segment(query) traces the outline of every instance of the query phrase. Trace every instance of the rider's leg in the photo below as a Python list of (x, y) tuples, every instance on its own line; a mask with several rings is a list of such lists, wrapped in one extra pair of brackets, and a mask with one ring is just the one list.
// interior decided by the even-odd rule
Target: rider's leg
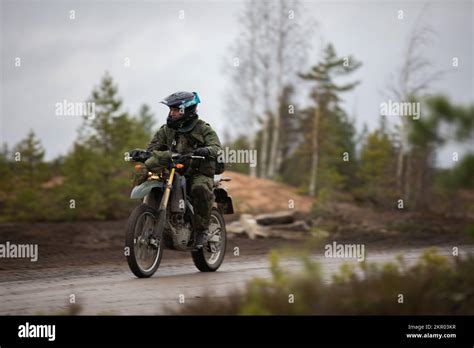
[(195, 234), (196, 246), (202, 246), (204, 243), (203, 237), (209, 226), (210, 217), (214, 200), (214, 196), (212, 192), (213, 179), (204, 175), (197, 175), (191, 178), (191, 187), (190, 191), (191, 199), (194, 210), (194, 219), (193, 221)]

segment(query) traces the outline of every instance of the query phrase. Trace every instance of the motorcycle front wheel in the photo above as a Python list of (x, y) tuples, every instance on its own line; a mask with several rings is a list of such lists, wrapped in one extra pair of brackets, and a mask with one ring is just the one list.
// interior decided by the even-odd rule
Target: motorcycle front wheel
[(160, 264), (163, 252), (162, 236), (156, 236), (156, 227), (158, 223), (157, 218), (158, 215), (155, 209), (148, 205), (143, 203), (134, 209), (128, 220), (126, 229), (125, 252), (128, 264), (134, 275), (140, 278), (144, 278), (151, 277), (156, 271)]

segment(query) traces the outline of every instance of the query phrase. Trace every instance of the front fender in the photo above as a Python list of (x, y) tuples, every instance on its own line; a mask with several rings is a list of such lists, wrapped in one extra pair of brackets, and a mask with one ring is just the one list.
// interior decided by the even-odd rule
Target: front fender
[(156, 187), (161, 187), (161, 188), (165, 187), (165, 186), (164, 182), (158, 181), (146, 181), (141, 184), (137, 186), (134, 187), (131, 192), (130, 197), (132, 199), (141, 199), (151, 192), (152, 189)]

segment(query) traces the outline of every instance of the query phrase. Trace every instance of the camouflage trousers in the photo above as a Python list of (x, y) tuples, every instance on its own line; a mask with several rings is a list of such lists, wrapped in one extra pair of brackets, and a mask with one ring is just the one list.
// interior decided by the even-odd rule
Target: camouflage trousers
[(214, 202), (214, 195), (212, 191), (213, 185), (213, 179), (207, 176), (200, 174), (191, 177), (188, 182), (190, 189), (191, 200), (194, 210), (194, 218), (193, 222), (195, 230), (199, 232), (208, 228), (209, 226), (211, 213)]

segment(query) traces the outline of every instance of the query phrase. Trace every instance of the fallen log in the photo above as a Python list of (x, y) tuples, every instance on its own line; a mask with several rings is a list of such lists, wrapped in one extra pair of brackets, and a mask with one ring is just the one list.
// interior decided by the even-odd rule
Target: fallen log
[(291, 211), (283, 211), (272, 213), (261, 214), (256, 216), (255, 218), (256, 222), (260, 225), (268, 226), (269, 225), (274, 225), (289, 224), (294, 222), (295, 220), (295, 211), (293, 210)]
[[(293, 222), (285, 224), (263, 225), (258, 224), (257, 219), (250, 214), (242, 214), (239, 220), (231, 223), (227, 226), (227, 231), (230, 235), (245, 234), (251, 239), (255, 239), (260, 237), (265, 238), (271, 237), (274, 238), (295, 239), (299, 240), (308, 237), (310, 228), (306, 221), (302, 220), (293, 221)], [(269, 213), (264, 215), (270, 215)]]
[(284, 231), (293, 232), (308, 232), (310, 229), (309, 225), (303, 220), (299, 220), (297, 221), (292, 222), (294, 223), (283, 224), (264, 226), (261, 227), (265, 229), (265, 230), (268, 229)]
[(240, 221), (233, 221), (226, 226), (226, 231), (231, 234), (245, 234), (245, 229), (242, 225)]
[(242, 214), (239, 221), (250, 239), (255, 239), (258, 237), (256, 236), (261, 236), (260, 225), (259, 227), (256, 221), (251, 214)]

